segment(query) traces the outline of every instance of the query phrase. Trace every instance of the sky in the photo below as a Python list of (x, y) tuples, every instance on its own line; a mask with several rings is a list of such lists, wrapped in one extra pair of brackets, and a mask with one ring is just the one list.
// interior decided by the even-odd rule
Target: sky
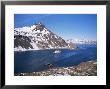
[(32, 26), (32, 25), (37, 23), (40, 22), (45, 25), (48, 29), (56, 34), (66, 40), (69, 39), (80, 39), (93, 40), (97, 40), (97, 15), (95, 14), (14, 14), (14, 28), (17, 28), (27, 26)]

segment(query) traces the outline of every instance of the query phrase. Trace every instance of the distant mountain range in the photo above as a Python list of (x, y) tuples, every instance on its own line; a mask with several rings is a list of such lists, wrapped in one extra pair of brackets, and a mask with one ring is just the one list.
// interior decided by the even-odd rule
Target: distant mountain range
[(59, 49), (63, 48), (68, 49), (74, 49), (74, 45), (66, 42), (66, 41), (59, 36), (52, 32), (47, 28), (46, 29), (45, 25), (40, 22), (38, 23), (33, 25), (29, 27), (26, 26), (26, 27), (19, 28), (15, 28), (14, 31), (14, 51), (18, 51), (33, 50), (37, 50), (52, 49)]
[(69, 43), (78, 44), (97, 44), (97, 41), (91, 40), (79, 39), (69, 39), (65, 42)]

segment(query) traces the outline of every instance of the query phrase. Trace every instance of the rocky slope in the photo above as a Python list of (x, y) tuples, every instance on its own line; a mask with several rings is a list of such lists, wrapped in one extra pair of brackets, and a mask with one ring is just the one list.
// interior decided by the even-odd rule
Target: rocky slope
[(45, 25), (43, 25), (40, 21), (39, 23), (31, 26), (31, 27), (15, 28), (14, 31), (14, 50), (17, 51), (33, 50), (49, 49), (53, 49), (66, 48), (74, 48), (73, 45), (72, 45), (68, 43), (63, 39), (52, 32), (45, 27)]
[(39, 72), (27, 73), (23, 73), (15, 74), (15, 76), (97, 76), (97, 62), (95, 61), (86, 61), (88, 62), (83, 62), (80, 64), (76, 66), (68, 67), (53, 68), (47, 69), (49, 70)]

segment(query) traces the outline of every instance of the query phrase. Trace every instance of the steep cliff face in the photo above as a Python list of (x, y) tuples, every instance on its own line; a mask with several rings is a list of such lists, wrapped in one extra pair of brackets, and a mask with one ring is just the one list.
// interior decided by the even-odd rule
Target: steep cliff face
[(14, 47), (15, 51), (19, 51), (20, 49), (20, 51), (25, 50), (33, 50), (48, 49), (52, 49), (67, 48), (72, 48), (70, 47), (75, 48), (69, 44), (63, 39), (59, 36), (58, 36), (46, 28), (45, 25), (41, 24), (43, 23), (39, 23), (37, 24), (31, 26), (31, 27), (15, 28), (14, 31)]

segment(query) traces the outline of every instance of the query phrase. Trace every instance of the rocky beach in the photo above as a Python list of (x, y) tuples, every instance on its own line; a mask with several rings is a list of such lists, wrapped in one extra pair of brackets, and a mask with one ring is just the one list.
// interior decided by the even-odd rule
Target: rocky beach
[(17, 76), (97, 76), (97, 62), (93, 60), (91, 61), (89, 61), (83, 62), (78, 65), (69, 67), (65, 67), (51, 68), (51, 67), (47, 70), (39, 72), (24, 73), (19, 73), (14, 75)]

